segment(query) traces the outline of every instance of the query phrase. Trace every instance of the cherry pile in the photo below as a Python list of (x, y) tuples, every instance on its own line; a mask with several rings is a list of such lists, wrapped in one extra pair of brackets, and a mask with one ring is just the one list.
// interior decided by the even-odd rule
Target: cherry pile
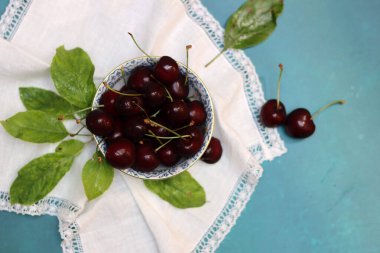
[[(100, 107), (89, 112), (86, 117), (86, 125), (89, 131), (95, 135), (100, 136), (107, 145), (105, 157), (109, 164), (118, 169), (124, 169), (130, 167), (137, 171), (146, 172), (152, 171), (161, 164), (165, 166), (172, 166), (178, 163), (182, 159), (194, 156), (201, 148), (204, 142), (205, 126), (207, 114), (201, 101), (189, 97), (189, 86), (187, 82), (187, 75), (182, 74), (176, 61), (168, 56), (163, 56), (152, 66), (138, 66), (134, 68), (124, 86), (117, 90), (104, 83), (108, 90), (102, 94), (100, 101)], [(213, 137), (201, 159), (208, 163), (216, 163), (222, 155), (222, 147), (219, 140)]]
[(272, 99), (267, 101), (262, 107), (260, 113), (260, 119), (264, 126), (272, 128), (284, 125), (286, 133), (290, 136), (294, 138), (306, 138), (310, 136), (314, 133), (316, 128), (313, 120), (314, 120), (319, 113), (331, 106), (335, 104), (343, 104), (346, 102), (343, 100), (337, 100), (330, 103), (324, 106), (312, 115), (310, 113), (307, 109), (303, 108), (298, 108), (294, 110), (287, 116), (286, 111), (284, 104), (280, 100), (280, 86), (283, 69), (283, 65), (281, 64), (279, 65), (280, 71), (278, 82), (277, 93), (277, 99)]

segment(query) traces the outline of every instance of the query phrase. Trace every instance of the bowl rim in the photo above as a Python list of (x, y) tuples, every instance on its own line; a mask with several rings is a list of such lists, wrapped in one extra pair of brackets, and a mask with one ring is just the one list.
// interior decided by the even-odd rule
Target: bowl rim
[[(211, 119), (211, 124), (210, 129), (206, 129), (211, 132), (210, 133), (209, 139), (204, 142), (205, 146), (198, 157), (185, 168), (177, 172), (164, 177), (152, 176), (154, 177), (146, 177), (141, 175), (137, 175), (131, 174), (121, 169), (116, 169), (124, 174), (136, 178), (147, 180), (162, 180), (170, 178), (175, 176), (189, 169), (198, 161), (199, 161), (202, 156), (206, 150), (211, 140), (214, 129), (215, 121), (215, 115), (213, 103), (211, 95), (207, 87), (203, 81), (196, 72), (192, 70), (192, 69), (181, 62), (176, 61), (178, 65), (186, 69), (194, 75), (200, 82), (205, 90), (208, 97), (210, 101)], [(141, 57), (136, 57), (125, 61), (121, 63), (115, 67), (103, 78), (101, 82), (98, 86), (94, 97), (91, 106), (91, 111), (97, 109), (94, 104), (96, 101), (97, 95), (101, 87), (106, 85), (104, 83), (112, 73), (113, 73), (129, 62), (136, 60), (143, 59), (158, 59), (162, 56), (150, 56), (152, 57), (144, 56), (139, 56)], [(94, 139), (96, 143), (97, 147), (99, 147), (100, 144), (96, 138), (97, 136), (93, 134)], [(106, 156), (102, 149), (98, 148), (104, 157)]]

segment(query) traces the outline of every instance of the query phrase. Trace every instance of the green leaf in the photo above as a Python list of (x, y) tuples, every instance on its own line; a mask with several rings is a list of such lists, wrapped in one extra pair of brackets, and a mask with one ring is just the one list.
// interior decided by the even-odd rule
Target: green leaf
[(11, 204), (19, 203), (25, 205), (31, 205), (44, 197), (52, 190), (71, 167), (74, 158), (65, 154), (59, 153), (49, 153), (33, 160), (24, 166), (18, 173), (17, 177), (12, 184), (10, 191), (10, 198)]
[(101, 153), (95, 152), (92, 159), (88, 160), (85, 165), (82, 172), (82, 180), (86, 195), (89, 200), (94, 199), (104, 193), (108, 189), (111, 184), (113, 180), (114, 174), (114, 169), (107, 163), (105, 159), (98, 160), (98, 157), (102, 157)]
[(224, 39), (225, 48), (230, 48), (241, 49), (254, 46), (262, 42), (269, 37), (271, 33), (275, 30), (278, 16), (282, 13), (283, 7), (283, 0), (248, 0), (231, 16), (227, 22)]
[(58, 93), (64, 98), (72, 104), (82, 109), (91, 106), (96, 90), (93, 80), (94, 68), (90, 58), (86, 52), (80, 48), (75, 48), (71, 50), (65, 50), (64, 46), (57, 48), (56, 53), (52, 61), (51, 68), (51, 75)]
[(57, 142), (65, 138), (68, 134), (63, 124), (54, 116), (50, 114), (44, 112), (38, 111), (27, 111), (25, 112), (20, 112), (9, 118), (4, 121), (1, 121), (1, 123), (7, 132), (11, 135), (17, 138), (21, 139), (25, 141), (37, 143), (52, 143)]
[(161, 180), (144, 180), (145, 186), (151, 191), (155, 193), (161, 198), (176, 207), (184, 209), (185, 208), (199, 207), (205, 204), (206, 201), (205, 192), (202, 186), (193, 178), (189, 172), (185, 171), (178, 175), (167, 179)]
[[(27, 110), (37, 110), (42, 111), (53, 114), (57, 117), (63, 115), (72, 113), (79, 110), (79, 108), (74, 106), (57, 94), (49, 90), (39, 88), (31, 87), (21, 87), (19, 89), (20, 97), (23, 103)], [(67, 118), (72, 118), (71, 116)]]
[(85, 144), (86, 143), (80, 142), (82, 141), (71, 139), (73, 140), (68, 140), (63, 142), (58, 145), (55, 151), (55, 152), (63, 154), (74, 157), (80, 154)]

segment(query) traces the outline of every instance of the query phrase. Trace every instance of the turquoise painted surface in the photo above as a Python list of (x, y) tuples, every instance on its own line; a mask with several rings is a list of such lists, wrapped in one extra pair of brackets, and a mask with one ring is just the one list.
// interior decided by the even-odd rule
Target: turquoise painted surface
[[(298, 141), (289, 138), (281, 131), (289, 152), (282, 157), (264, 164), (265, 172), (250, 202), (235, 226), (216, 252), (222, 253), (271, 252), (293, 253), (297, 252), (380, 253), (380, 203), (379, 199), (380, 189), (379, 143), (380, 107), (380, 17), (378, 13), (380, 2), (376, 0), (358, 1), (329, 0), (309, 1), (293, 0), (287, 2), (276, 31), (265, 43), (245, 51), (254, 63), (263, 85), (267, 98), (276, 97), (277, 65), (281, 62), (285, 67), (282, 89), (282, 99), (289, 111), (301, 106), (314, 111), (325, 103), (337, 98), (349, 101), (343, 107), (335, 106), (316, 119), (317, 131), (310, 139)], [(38, 218), (0, 212), (0, 252), (34, 252), (49, 253), (60, 252), (56, 219), (48, 216)], [(228, 17), (243, 1), (231, 0), (218, 1), (204, 0), (203, 2), (223, 25)]]
[(0, 0), (0, 17), (3, 12), (4, 14), (5, 9), (9, 2), (9, 0)]

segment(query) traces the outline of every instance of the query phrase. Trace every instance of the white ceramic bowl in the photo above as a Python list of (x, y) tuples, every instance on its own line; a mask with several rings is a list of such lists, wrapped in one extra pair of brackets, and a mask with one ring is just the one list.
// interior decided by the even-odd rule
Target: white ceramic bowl
[[(204, 126), (204, 141), (202, 147), (194, 156), (187, 158), (183, 158), (175, 165), (171, 167), (160, 165), (152, 172), (140, 172), (130, 168), (126, 168), (121, 171), (131, 176), (143, 179), (163, 179), (171, 177), (180, 173), (188, 169), (196, 162), (197, 162), (205, 151), (211, 139), (214, 125), (214, 114), (212, 100), (204, 84), (198, 76), (189, 68), (188, 71), (189, 96), (193, 96), (193, 98), (201, 101), (205, 108), (207, 116)], [(147, 57), (139, 57), (125, 62), (116, 67), (107, 75), (99, 86), (92, 105), (94, 108), (99, 106), (100, 99), (103, 93), (108, 90), (102, 82), (106, 82), (110, 87), (117, 89), (121, 88), (129, 77), (133, 69), (138, 66), (149, 66), (153, 67), (160, 57), (155, 57), (151, 59)], [(102, 137), (94, 136), (101, 152), (105, 156), (107, 148), (107, 143), (102, 141)], [(183, 64), (178, 62), (180, 71), (184, 76), (186, 73), (186, 66)], [(123, 77), (121, 68), (124, 70), (124, 77)]]

